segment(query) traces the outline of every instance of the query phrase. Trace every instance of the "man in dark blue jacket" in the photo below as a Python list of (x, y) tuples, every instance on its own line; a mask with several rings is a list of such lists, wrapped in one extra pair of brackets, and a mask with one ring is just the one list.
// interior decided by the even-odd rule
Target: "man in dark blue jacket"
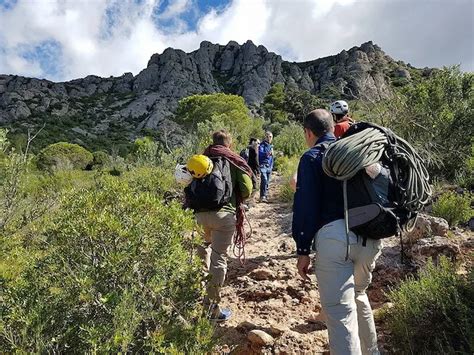
[(322, 168), (323, 154), (328, 144), (335, 141), (332, 115), (327, 110), (319, 109), (311, 112), (304, 120), (304, 132), (307, 145), (310, 149), (302, 156), (298, 167), (296, 189), (293, 208), (292, 234), (296, 242), (298, 258), (297, 265), (298, 272), (302, 278), (309, 281), (310, 253), (314, 239), (315, 251), (315, 269), (322, 308), (328, 329), (331, 354), (378, 354), (377, 339), (371, 307), (365, 292), (371, 280), (371, 273), (381, 249), (380, 240), (367, 240), (367, 246), (363, 246), (363, 241), (353, 233), (349, 232), (350, 248), (350, 256), (346, 259), (347, 242), (345, 230), (343, 204), (342, 183), (326, 175)]
[(269, 185), (273, 168), (274, 161), (273, 152), (273, 147), (272, 143), (273, 135), (270, 131), (266, 131), (264, 140), (260, 144), (258, 150), (259, 153), (258, 156), (260, 175), (261, 180), (260, 187), (260, 201), (267, 202), (267, 198)]

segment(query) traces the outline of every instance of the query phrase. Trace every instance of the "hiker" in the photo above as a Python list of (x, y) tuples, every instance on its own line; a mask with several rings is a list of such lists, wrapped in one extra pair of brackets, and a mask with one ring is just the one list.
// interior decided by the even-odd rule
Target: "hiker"
[(330, 106), (330, 111), (333, 116), (335, 124), (334, 129), (334, 134), (336, 138), (340, 138), (349, 128), (353, 123), (353, 121), (349, 115), (348, 116), (349, 108), (347, 102), (342, 100), (334, 101)]
[(238, 206), (252, 193), (252, 171), (245, 161), (230, 149), (232, 139), (230, 134), (222, 129), (213, 133), (213, 144), (206, 148), (203, 155), (193, 156), (188, 163), (188, 170), (194, 175), (204, 176), (209, 174), (209, 162), (213, 162), (212, 175), (218, 167), (226, 187), (224, 203), (215, 208), (203, 206), (205, 200), (213, 197), (204, 190), (200, 201), (192, 201), (198, 194), (196, 190), (198, 183), (189, 185), (186, 191), (186, 197), (191, 200), (188, 205), (194, 209), (197, 223), (203, 228), (204, 236), (204, 244), (198, 248), (198, 254), (202, 258), (211, 278), (207, 286), (207, 295), (204, 301), (205, 306), (209, 306), (209, 314), (211, 319), (217, 321), (226, 321), (231, 315), (230, 309), (221, 309), (219, 305), (221, 298), (220, 291), (225, 279), (227, 271), (227, 251), (233, 240), (237, 222), (242, 221), (242, 209)]
[(250, 138), (248, 146), (240, 152), (240, 156), (245, 159), (247, 163), (253, 171), (252, 181), (253, 187), (253, 191), (256, 191), (257, 185), (257, 178), (260, 174), (259, 170), (258, 157), (258, 148), (260, 143), (258, 139), (254, 138)]
[(310, 266), (310, 250), (314, 239), (315, 251), (314, 267), (319, 289), (321, 304), (329, 334), (330, 350), (332, 355), (347, 354), (378, 354), (377, 339), (372, 310), (365, 292), (370, 283), (375, 262), (381, 251), (381, 240), (368, 239), (364, 248), (362, 239), (350, 231), (350, 252), (346, 261), (346, 233), (345, 228), (342, 183), (326, 175), (322, 169), (322, 160), (325, 147), (321, 144), (335, 141), (332, 115), (324, 109), (318, 109), (309, 113), (304, 120), (304, 132), (307, 145), (310, 149), (304, 153), (300, 160), (297, 175), (297, 184), (293, 208), (292, 234), (297, 246), (297, 269), (302, 279), (309, 280), (308, 274)]
[(268, 202), (268, 192), (271, 175), (273, 168), (274, 159), (273, 154), (273, 144), (272, 146), (273, 135), (271, 131), (266, 131), (264, 140), (260, 144), (258, 148), (258, 159), (260, 174), (261, 181), (260, 182), (260, 202)]

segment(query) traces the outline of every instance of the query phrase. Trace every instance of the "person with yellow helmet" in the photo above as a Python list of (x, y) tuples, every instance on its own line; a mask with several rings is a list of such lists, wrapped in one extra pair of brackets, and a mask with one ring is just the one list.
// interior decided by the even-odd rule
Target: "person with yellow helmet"
[(194, 178), (200, 179), (208, 175), (212, 172), (213, 168), (213, 163), (211, 159), (205, 155), (199, 154), (200, 155), (195, 155), (191, 157), (187, 163), (187, 169)]
[(230, 309), (222, 309), (219, 304), (221, 299), (220, 291), (225, 279), (227, 271), (227, 250), (232, 244), (237, 222), (241, 216), (241, 210), (239, 206), (243, 200), (249, 197), (252, 191), (252, 171), (243, 158), (230, 149), (231, 135), (225, 131), (221, 130), (213, 133), (213, 144), (206, 149), (203, 155), (196, 155), (190, 158), (186, 167), (193, 177), (193, 182), (185, 188), (187, 206), (194, 210), (197, 223), (202, 227), (204, 243), (198, 249), (198, 255), (204, 260), (204, 265), (211, 277), (207, 285), (207, 295), (204, 301), (205, 305), (209, 310), (209, 318), (215, 321), (227, 321), (231, 315)]

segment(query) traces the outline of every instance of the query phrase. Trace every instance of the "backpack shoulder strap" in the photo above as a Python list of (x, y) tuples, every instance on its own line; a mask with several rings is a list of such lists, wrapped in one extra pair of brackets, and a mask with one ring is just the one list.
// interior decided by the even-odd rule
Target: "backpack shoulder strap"
[(323, 148), (322, 151), (324, 152), (329, 147), (332, 142), (326, 141), (325, 142), (321, 142), (315, 145), (314, 147)]

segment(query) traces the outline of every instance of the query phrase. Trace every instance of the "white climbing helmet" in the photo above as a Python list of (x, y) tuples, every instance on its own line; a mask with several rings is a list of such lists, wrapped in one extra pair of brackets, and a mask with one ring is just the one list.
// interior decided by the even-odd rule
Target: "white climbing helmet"
[(175, 179), (178, 184), (186, 186), (188, 185), (192, 182), (193, 178), (189, 171), (187, 169), (185, 165), (177, 164), (175, 170)]
[(348, 113), (349, 112), (349, 108), (347, 102), (342, 100), (340, 100), (333, 102), (330, 106), (330, 112), (334, 114), (340, 114), (344, 115)]

